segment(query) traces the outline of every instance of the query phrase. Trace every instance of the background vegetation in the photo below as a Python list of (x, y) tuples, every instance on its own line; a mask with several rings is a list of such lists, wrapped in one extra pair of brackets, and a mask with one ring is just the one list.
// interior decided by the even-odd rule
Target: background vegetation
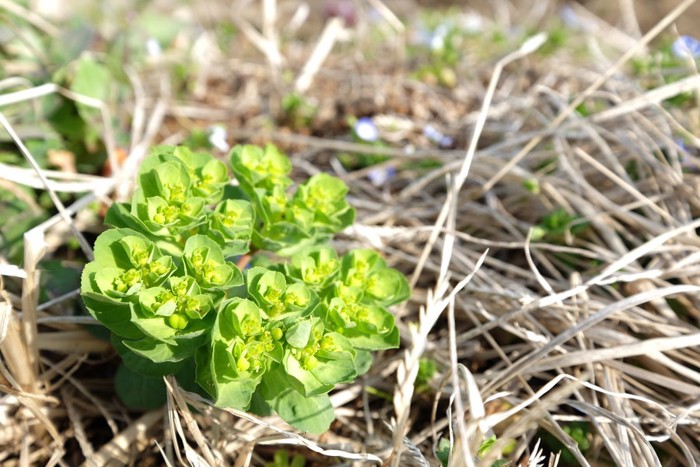
[[(699, 170), (697, 42), (692, 38), (695, 1), (562, 3), (545, 1), (450, 3), (361, 0), (304, 2), (299, 0), (54, 2), (0, 1), (0, 125), (0, 353), (0, 462), (4, 465), (360, 465), (693, 465), (700, 456), (700, 310)], [(80, 274), (111, 202), (129, 200), (140, 162), (154, 144), (186, 144), (225, 159), (231, 145), (274, 143), (291, 156), (295, 181), (326, 171), (345, 180), (358, 220), (333, 242), (340, 252), (370, 246), (409, 278), (414, 290), (410, 301), (393, 309), (401, 332), (401, 349), (379, 353), (369, 374), (330, 393), (338, 418), (327, 434), (312, 436), (295, 431), (278, 419), (218, 409), (168, 377), (163, 408), (137, 410), (144, 387), (113, 385), (119, 357), (78, 298)]]

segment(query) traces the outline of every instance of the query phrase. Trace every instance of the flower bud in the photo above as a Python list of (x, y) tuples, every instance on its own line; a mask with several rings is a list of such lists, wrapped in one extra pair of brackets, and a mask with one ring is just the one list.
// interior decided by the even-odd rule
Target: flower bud
[(310, 371), (314, 369), (318, 366), (319, 362), (317, 358), (313, 355), (311, 355), (304, 360), (303, 366), (306, 370)]
[(270, 333), (273, 339), (277, 341), (281, 340), (284, 335), (282, 328), (278, 327), (271, 329)]
[(175, 329), (180, 330), (184, 329), (187, 325), (189, 321), (187, 317), (180, 314), (173, 314), (167, 318), (167, 322), (169, 326)]
[(238, 359), (236, 366), (237, 370), (241, 372), (247, 371), (250, 367), (250, 363), (246, 357), (242, 356)]

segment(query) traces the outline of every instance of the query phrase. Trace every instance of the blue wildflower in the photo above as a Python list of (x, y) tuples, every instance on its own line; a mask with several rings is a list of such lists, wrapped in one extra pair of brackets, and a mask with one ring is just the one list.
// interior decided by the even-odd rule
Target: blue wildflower
[(690, 149), (686, 143), (683, 138), (675, 138), (674, 142), (680, 152), (680, 163), (683, 169), (689, 172), (697, 173), (700, 167), (698, 166), (697, 159), (691, 153)]
[(379, 137), (379, 132), (377, 127), (373, 121), (372, 117), (362, 117), (357, 120), (354, 127), (354, 132), (357, 137), (361, 140), (367, 142), (374, 142), (378, 141)]
[(581, 29), (582, 24), (578, 16), (572, 7), (567, 4), (560, 9), (559, 14), (561, 20), (565, 26), (571, 29), (576, 30)]
[(694, 59), (700, 57), (700, 41), (691, 36), (684, 35), (676, 39), (672, 45), (671, 50), (674, 56), (680, 59), (685, 59), (689, 58)]
[(424, 127), (423, 134), (427, 138), (432, 142), (436, 144), (441, 147), (447, 147), (451, 146), (454, 142), (453, 138), (449, 136), (443, 134), (433, 126), (429, 124)]
[(396, 174), (396, 169), (392, 166), (387, 166), (389, 167), (376, 168), (369, 171), (367, 175), (368, 178), (372, 184), (378, 187), (384, 185), (388, 181), (392, 179)]

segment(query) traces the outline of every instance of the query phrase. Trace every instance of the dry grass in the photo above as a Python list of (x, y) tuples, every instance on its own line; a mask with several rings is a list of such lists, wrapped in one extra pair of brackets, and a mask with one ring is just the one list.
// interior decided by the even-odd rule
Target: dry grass
[[(313, 17), (304, 23), (301, 2), (267, 0), (259, 5), (236, 1), (230, 13), (242, 34), (241, 56), (205, 53), (192, 95), (173, 95), (164, 64), (186, 58), (176, 51), (149, 64), (148, 73), (127, 69), (134, 98), (119, 110), (51, 84), (0, 95), (0, 111), (57, 93), (100, 109), (112, 175), (105, 177), (42, 170), (3, 114), (0, 120), (32, 168), (1, 166), (2, 187), (30, 186), (48, 191), (58, 214), (26, 233), (22, 267), (0, 260), (0, 278), (22, 288), (0, 287), (0, 461), (1, 465), (262, 465), (281, 447), (306, 456), (308, 465), (367, 463), (390, 465), (439, 465), (434, 452), (440, 437), (452, 440), (450, 466), (491, 465), (503, 446), (510, 444), (509, 460), (518, 465), (556, 465), (558, 458), (546, 451), (539, 439), (545, 431), (559, 439), (582, 465), (695, 465), (700, 456), (700, 226), (700, 176), (682, 166), (700, 149), (697, 108), (682, 112), (660, 104), (683, 92), (700, 92), (697, 76), (653, 87), (622, 71), (693, 2), (685, 1), (640, 40), (580, 12), (587, 26), (571, 40), (588, 48), (584, 56), (563, 51), (547, 56), (535, 53), (544, 36), (537, 36), (496, 59), (465, 51), (456, 85), (450, 89), (415, 81), (402, 68), (409, 25), (379, 0), (367, 2), (381, 14), (374, 26), (361, 16), (353, 46), (338, 42), (348, 31), (332, 20), (304, 42), (281, 41), (280, 35), (314, 32)], [(76, 292), (39, 304), (40, 262), (73, 237), (88, 260), (92, 255), (85, 234), (99, 228), (86, 209), (93, 202), (128, 198), (139, 162), (154, 142), (179, 143), (194, 126), (226, 121), (231, 141), (276, 142), (288, 150), (299, 173), (330, 169), (349, 182), (359, 222), (336, 240), (340, 249), (363, 244), (377, 248), (415, 284), (412, 299), (396, 311), (402, 334), (402, 349), (378, 355), (370, 374), (331, 394), (339, 418), (329, 433), (314, 438), (294, 432), (278, 419), (219, 409), (168, 379), (168, 406), (145, 414), (128, 412), (112, 394), (108, 372), (114, 356), (108, 345), (84, 330), (92, 320), (73, 314)], [(347, 140), (344, 118), (349, 115), (380, 114), (407, 129), (384, 133), (391, 147), (373, 148)], [(319, 102), (319, 113), (305, 128), (270, 128), (270, 115), (279, 116), (279, 98), (290, 87)], [(379, 188), (366, 180), (367, 168), (348, 173), (336, 160), (340, 153), (366, 151), (390, 157), (383, 165), (399, 168), (395, 177)], [(557, 208), (579, 218), (558, 234), (540, 238), (534, 226)], [(428, 122), (455, 136), (457, 148), (444, 151), (430, 146), (420, 131)], [(591, 446), (584, 455), (562, 427), (575, 420), (589, 423)], [(117, 157), (113, 121), (130, 122), (130, 148), (123, 164)], [(218, 14), (230, 14), (224, 5), (214, 2), (210, 11), (188, 11), (200, 24), (213, 27)], [(423, 387), (415, 385), (421, 358), (437, 362), (438, 374)], [(497, 446), (480, 460), (474, 455), (483, 441), (495, 433)], [(29, 19), (54, 34), (57, 27), (36, 14)], [(63, 206), (58, 193), (83, 193), (73, 204)], [(576, 111), (580, 104), (596, 102), (595, 110), (587, 117)], [(691, 141), (687, 150), (675, 143), (678, 134)], [(433, 169), (420, 168), (416, 161), (437, 161)], [(284, 70), (295, 72), (290, 85)], [(535, 179), (538, 189), (524, 188)]]

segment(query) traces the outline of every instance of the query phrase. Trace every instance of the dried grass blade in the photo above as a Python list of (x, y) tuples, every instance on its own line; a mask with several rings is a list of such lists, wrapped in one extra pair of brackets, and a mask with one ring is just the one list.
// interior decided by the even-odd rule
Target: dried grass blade
[(136, 448), (145, 441), (146, 436), (163, 417), (163, 410), (155, 410), (146, 413), (112, 438), (112, 440), (100, 448), (94, 455), (87, 459), (82, 465), (83, 467), (104, 466), (114, 466), (125, 465), (129, 463), (130, 453), (132, 449)]

